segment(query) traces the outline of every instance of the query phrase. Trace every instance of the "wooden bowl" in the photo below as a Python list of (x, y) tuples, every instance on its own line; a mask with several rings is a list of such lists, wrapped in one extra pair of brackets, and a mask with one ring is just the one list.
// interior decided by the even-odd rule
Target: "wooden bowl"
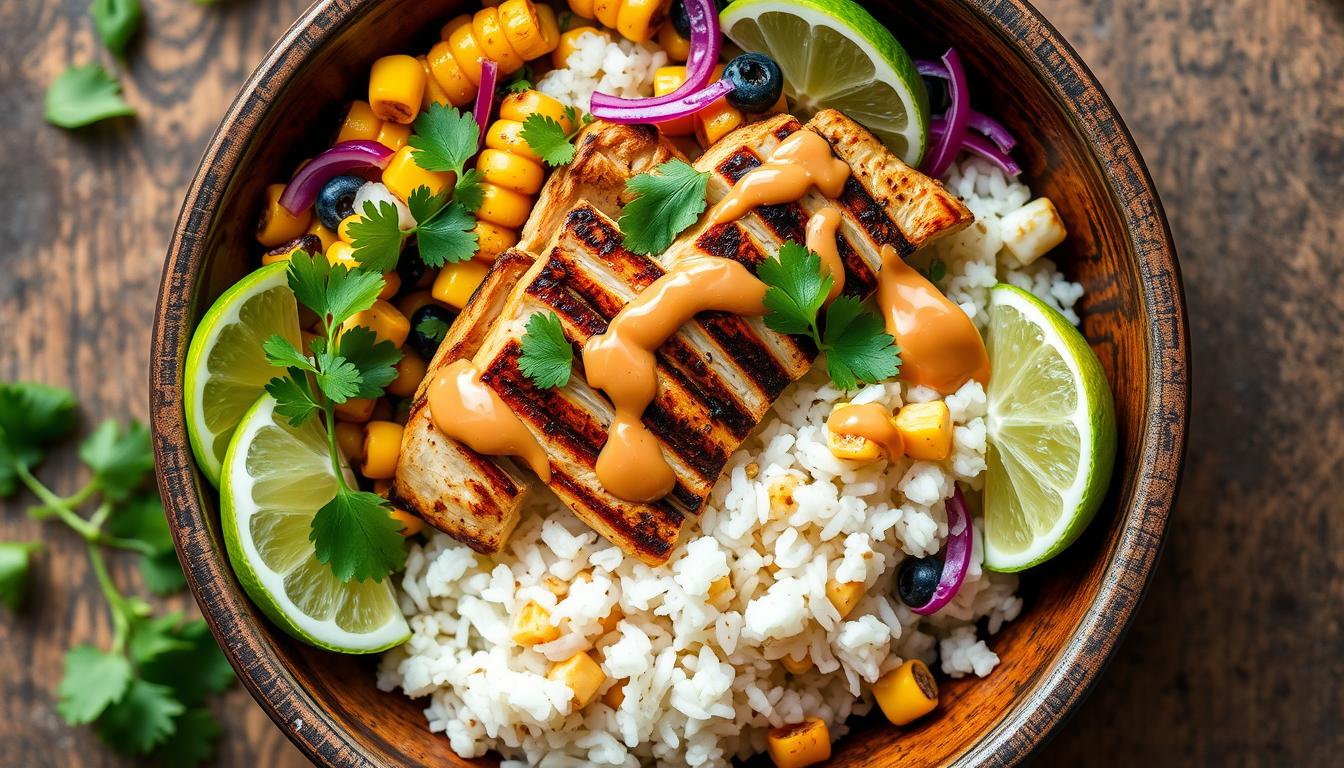
[[(1067, 553), (1023, 578), (1024, 612), (991, 641), (1002, 664), (985, 680), (947, 681), (939, 714), (906, 729), (870, 718), (837, 744), (832, 766), (1016, 765), (1040, 746), (1087, 694), (1129, 625), (1153, 572), (1176, 491), (1185, 442), (1189, 368), (1186, 318), (1177, 261), (1160, 203), (1134, 142), (1096, 80), (1057, 31), (1023, 0), (891, 0), (866, 4), (916, 56), (935, 56), (950, 43), (972, 71), (975, 104), (1000, 118), (1022, 140), (1016, 152), (1036, 193), (1055, 201), (1070, 231), (1064, 268), (1087, 289), (1079, 312), (1116, 394), (1120, 442), (1113, 488), (1095, 523)], [(187, 194), (166, 261), (154, 333), (151, 402), (160, 483), (175, 539), (195, 597), (245, 685), (289, 737), (316, 763), (327, 766), (486, 765), (454, 757), (444, 736), (428, 732), (420, 703), (375, 689), (374, 660), (331, 654), (305, 647), (272, 627), (246, 598), (230, 570), (221, 539), (215, 493), (194, 466), (182, 413), (183, 362), (194, 325), (213, 299), (257, 262), (252, 230), (263, 188), (323, 146), (342, 106), (366, 82), (369, 64), (380, 54), (428, 50), (440, 24), (465, 4), (448, 0), (320, 0), (278, 42), (229, 109)]]

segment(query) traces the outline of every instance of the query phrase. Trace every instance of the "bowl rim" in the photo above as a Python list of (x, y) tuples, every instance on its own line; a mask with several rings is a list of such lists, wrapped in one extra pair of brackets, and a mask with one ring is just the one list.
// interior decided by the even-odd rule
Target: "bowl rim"
[[(1104, 177), (1119, 206), (1129, 239), (1138, 254), (1143, 304), (1154, 315), (1144, 328), (1151, 363), (1141, 428), (1134, 496), (1114, 557), (1104, 570), (1097, 596), (1050, 670), (1033, 685), (1027, 705), (1015, 707), (955, 762), (959, 765), (1017, 765), (1041, 748), (1087, 696), (1127, 631), (1154, 574), (1178, 488), (1186, 446), (1190, 360), (1187, 319), (1181, 276), (1170, 229), (1151, 177), (1128, 130), (1100, 83), (1057, 29), (1026, 0), (953, 0), (1024, 54), (1025, 63), (1046, 86), (1084, 138)], [(206, 620), (246, 688), (293, 743), (315, 764), (334, 767), (370, 764), (353, 735), (337, 724), (280, 662), (274, 646), (261, 640), (257, 620), (230, 574), (226, 559), (211, 541), (181, 406), (182, 370), (190, 334), (191, 290), (203, 264), (206, 240), (218, 204), (241, 159), (245, 142), (235, 138), (253, 134), (303, 60), (334, 37), (345, 25), (382, 0), (319, 0), (297, 19), (254, 70), (223, 117), (188, 188), (166, 256), (152, 336), (150, 375), (151, 420), (158, 479), (174, 541), (192, 592)]]

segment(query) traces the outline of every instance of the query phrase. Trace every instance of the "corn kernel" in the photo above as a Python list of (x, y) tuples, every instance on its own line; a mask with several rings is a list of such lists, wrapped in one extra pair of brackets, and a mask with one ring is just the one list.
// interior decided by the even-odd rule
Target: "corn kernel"
[(726, 98), (721, 98), (695, 114), (697, 139), (703, 148), (708, 149), (729, 133), (743, 124), (744, 117), (741, 111), (726, 102)]
[(828, 727), (821, 718), (808, 717), (801, 723), (787, 725), (772, 729), (767, 736), (767, 751), (777, 768), (802, 768), (822, 762), (830, 758), (831, 746)]
[[(476, 86), (472, 83), (453, 56), (451, 46), (446, 40), (433, 45), (426, 58), (432, 80), (446, 96), (450, 104), (459, 107), (468, 104), (475, 98)], [(469, 24), (469, 17), (458, 17), (466, 20)]]
[(297, 214), (292, 213), (280, 205), (279, 201), (285, 189), (285, 184), (271, 184), (266, 189), (264, 208), (258, 222), (256, 237), (259, 243), (268, 248), (274, 248), (302, 236), (312, 222), (312, 211), (311, 207)]
[(365, 455), (364, 432), (364, 428), (357, 423), (337, 421), (335, 428), (336, 441), (342, 455), (346, 461), (352, 464), (356, 464), (363, 461)]
[(498, 21), (508, 45), (522, 60), (529, 60), (537, 58), (548, 52), (556, 41), (547, 40), (535, 6), (530, 0), (506, 0), (498, 5)]
[[(653, 82), (654, 96), (662, 96), (670, 94), (683, 85), (687, 77), (687, 68), (683, 66), (668, 66), (657, 69), (654, 74)], [(665, 136), (687, 136), (695, 133), (696, 118), (694, 114), (663, 122), (658, 124), (658, 128)]]
[(835, 458), (859, 462), (869, 462), (874, 461), (882, 454), (879, 445), (873, 441), (858, 435), (839, 434), (827, 428), (826, 434), (828, 447)]
[(377, 297), (382, 300), (387, 300), (392, 298), (399, 292), (401, 285), (401, 278), (399, 273), (395, 271), (383, 273), (384, 285)]
[(482, 60), (487, 56), (477, 41), (472, 24), (468, 23), (451, 31), (447, 39), (451, 48), (453, 57), (468, 79), (474, 83), (479, 83), (482, 76)]
[(902, 436), (906, 454), (915, 459), (938, 461), (944, 460), (951, 454), (953, 431), (949, 408), (943, 400), (921, 403), (912, 403), (903, 407), (895, 416), (895, 426)]
[[(451, 100), (446, 92), (439, 84), (433, 75), (430, 65), (426, 56), (422, 55), (415, 58), (421, 65), (424, 76), (424, 89), (421, 100), (421, 111), (427, 111), (432, 104), (451, 105)], [(389, 125), (400, 125), (389, 121), (384, 124), (384, 129)], [(400, 145), (391, 148), (399, 149)]]
[(421, 290), (406, 295), (397, 300), (395, 305), (402, 314), (408, 318), (412, 318), (418, 310), (424, 306), (431, 304), (437, 304), (429, 290)]
[(395, 422), (377, 420), (368, 422), (365, 426), (362, 475), (371, 479), (388, 479), (394, 476), (401, 448), (403, 427)]
[(397, 347), (401, 347), (409, 334), (410, 326), (406, 317), (392, 305), (384, 300), (378, 300), (368, 309), (353, 315), (342, 324), (342, 332), (355, 327), (364, 327), (373, 331), (379, 341), (388, 341)]
[(565, 661), (555, 664), (547, 674), (548, 679), (563, 682), (574, 692), (574, 701), (577, 709), (582, 709), (593, 697), (606, 679), (604, 672), (588, 653), (578, 653)]
[(534, 602), (530, 601), (523, 605), (514, 618), (512, 636), (514, 641), (520, 645), (528, 646), (550, 642), (560, 637), (560, 629), (551, 623), (549, 611)]
[(517, 93), (511, 94), (502, 101), (500, 108), (500, 119), (513, 120), (522, 123), (531, 115), (538, 114), (549, 117), (559, 123), (567, 134), (575, 128), (571, 122), (563, 104), (554, 98), (539, 91), (530, 89)]
[(555, 10), (547, 3), (534, 4), (534, 9), (536, 14), (539, 33), (542, 42), (538, 49), (542, 52), (538, 56), (553, 52), (558, 43), (560, 35), (558, 20)]
[(405, 350), (402, 358), (395, 367), (397, 374), (396, 378), (386, 386), (386, 390), (389, 394), (400, 397), (411, 397), (416, 391), (427, 372), (427, 364), (421, 357), (412, 351)]
[(339, 143), (352, 140), (375, 140), (383, 121), (377, 117), (369, 103), (364, 101), (354, 101), (350, 106), (338, 132), (335, 143)]
[(409, 126), (389, 121), (384, 123), (375, 139), (379, 143), (394, 151), (398, 150), (407, 144), (411, 131)]
[(408, 200), (412, 192), (420, 186), (428, 187), (431, 194), (438, 194), (451, 187), (455, 179), (453, 173), (428, 171), (416, 164), (411, 146), (405, 146), (398, 150), (389, 161), (383, 172), (381, 180), (391, 193), (404, 202)]
[(604, 25), (609, 28), (616, 28), (618, 24), (619, 12), (624, 0), (594, 0), (593, 5), (593, 9), (594, 17)]
[(321, 251), (325, 251), (332, 243), (339, 239), (337, 234), (323, 225), (320, 220), (315, 218), (307, 233), (318, 238), (320, 243)]
[(372, 418), (376, 402), (372, 399), (359, 399), (349, 399), (343, 403), (338, 403), (334, 405), (335, 414), (338, 420), (361, 423), (368, 421)]
[(518, 229), (523, 226), (531, 212), (533, 202), (532, 197), (486, 182), (481, 184), (482, 203), (477, 212), (477, 218), (506, 228)]
[(352, 269), (358, 266), (358, 261), (355, 259), (353, 246), (349, 243), (342, 240), (338, 240), (330, 245), (327, 249), (325, 255), (328, 262), (332, 267), (338, 264), (344, 265), (348, 269)]
[(354, 240), (349, 230), (350, 225), (361, 220), (362, 216), (358, 213), (354, 213), (340, 221), (338, 225), (337, 232), (338, 238), (346, 243), (353, 244)]
[(673, 24), (663, 24), (657, 35), (658, 45), (664, 50), (671, 61), (684, 62), (688, 61), (690, 50), (690, 40), (682, 37)]
[(597, 19), (594, 10), (594, 0), (569, 0), (568, 3), (571, 11), (576, 15), (585, 19)]
[(522, 136), (523, 123), (519, 121), (506, 119), (500, 119), (493, 122), (487, 131), (485, 142), (486, 147), (502, 151), (534, 161), (540, 161), (540, 157), (532, 150), (530, 146)]
[(805, 653), (802, 659), (796, 659), (787, 654), (780, 659), (781, 665), (790, 673), (796, 676), (804, 674), (812, 669), (813, 664), (809, 655)]
[(472, 28), (475, 39), (488, 58), (496, 62), (501, 72), (513, 72), (522, 67), (523, 60), (509, 43), (502, 26), (497, 8), (486, 7), (475, 13), (473, 17)]
[(472, 260), (445, 265), (440, 271), (432, 289), (432, 294), (435, 299), (459, 310), (464, 308), (477, 288), (483, 281), (489, 269), (488, 265), (478, 261)]
[(619, 709), (625, 698), (624, 689), (626, 682), (623, 680), (616, 683), (605, 692), (602, 697), (602, 702), (613, 710)]
[(839, 613), (842, 620), (846, 618), (851, 612), (865, 593), (865, 582), (852, 582), (840, 583), (833, 580), (827, 580), (826, 593), (829, 600)]
[(405, 124), (411, 123), (419, 113), (425, 90), (425, 72), (420, 62), (410, 55), (395, 54), (378, 58), (372, 66), (369, 84), (369, 103), (374, 114), (382, 120)]
[(933, 711), (939, 704), (937, 683), (925, 664), (917, 659), (910, 659), (899, 667), (882, 676), (872, 687), (874, 697), (885, 716), (895, 725), (906, 725)]
[(396, 507), (392, 507), (389, 511), (388, 515), (402, 524), (400, 532), (403, 537), (408, 537), (413, 536), (421, 532), (425, 526), (424, 520), (417, 515), (408, 512)]
[(561, 33), (557, 46), (554, 51), (552, 57), (553, 64), (557, 68), (565, 68), (570, 55), (577, 50), (579, 37), (586, 33), (597, 35), (608, 40), (608, 34), (592, 26), (581, 26), (573, 28)]
[(623, 0), (619, 6), (615, 28), (626, 38), (635, 42), (645, 42), (653, 37), (658, 22), (662, 22), (665, 12), (664, 0)]
[(485, 181), (522, 194), (532, 195), (541, 189), (544, 178), (544, 170), (537, 162), (496, 149), (486, 149), (478, 155), (476, 167)]
[(599, 621), (604, 633), (608, 633), (614, 631), (617, 627), (620, 621), (624, 619), (625, 615), (619, 605), (614, 605), (609, 613)]
[(474, 258), (488, 263), (492, 262), (502, 253), (517, 244), (519, 237), (516, 231), (495, 225), (485, 221), (478, 221), (474, 229), (478, 239), (478, 249)]

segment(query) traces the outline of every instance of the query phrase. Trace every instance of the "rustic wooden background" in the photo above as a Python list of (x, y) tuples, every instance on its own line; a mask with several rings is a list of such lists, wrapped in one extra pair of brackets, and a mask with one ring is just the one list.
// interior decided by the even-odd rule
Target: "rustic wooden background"
[[(1128, 120), (1162, 193), (1184, 265), (1195, 361), (1193, 422), (1184, 487), (1161, 566), (1134, 628), (1087, 704), (1039, 758), (1040, 765), (1329, 765), (1344, 755), (1344, 523), (1344, 289), (1344, 4), (1333, 0), (1039, 0), (1038, 5), (1081, 51)], [(0, 376), (73, 386), (89, 419), (115, 414), (146, 418), (148, 338), (161, 263), (184, 190), (204, 144), (239, 85), (308, 0), (235, 0), (204, 8), (184, 0), (147, 0), (145, 29), (120, 77), (141, 117), (68, 134), (41, 122), (44, 87), (70, 62), (104, 61), (82, 0), (0, 0)], [(21, 501), (0, 507), (0, 539), (47, 538), (29, 611), (17, 616), (0, 610), (0, 766), (120, 766), (88, 730), (63, 727), (52, 706), (64, 650), (73, 643), (104, 640), (111, 630), (93, 577), (73, 535), (27, 521)], [(217, 707), (229, 728), (217, 763), (248, 768), (300, 765), (302, 759), (240, 688)], [(59, 489), (72, 489), (79, 480), (72, 451), (40, 473)], [(124, 584), (138, 579), (131, 562), (117, 561), (114, 576)]]

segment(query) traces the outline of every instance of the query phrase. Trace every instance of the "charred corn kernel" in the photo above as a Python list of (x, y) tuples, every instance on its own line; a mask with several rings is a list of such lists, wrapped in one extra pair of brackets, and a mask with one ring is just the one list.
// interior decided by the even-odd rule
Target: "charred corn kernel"
[(623, 680), (616, 683), (607, 690), (603, 695), (601, 700), (606, 705), (614, 710), (619, 709), (625, 698), (624, 691), (625, 681)]
[(274, 248), (304, 235), (313, 218), (311, 207), (295, 215), (279, 204), (279, 200), (285, 189), (285, 184), (271, 184), (266, 189), (264, 208), (258, 222), (256, 236), (259, 243), (268, 248)]
[(322, 253), (334, 242), (338, 239), (337, 234), (323, 225), (316, 217), (307, 232), (319, 239), (320, 243)]
[(872, 692), (883, 713), (891, 723), (899, 726), (908, 724), (931, 712), (938, 706), (939, 696), (936, 681), (926, 665), (918, 659), (910, 659), (899, 667), (882, 676), (872, 687)]
[(496, 149), (486, 149), (478, 156), (476, 167), (485, 181), (522, 194), (534, 194), (540, 190), (544, 179), (544, 169), (535, 161)]
[(684, 62), (688, 60), (690, 51), (690, 43), (689, 39), (682, 37), (673, 24), (664, 24), (659, 30), (657, 37), (659, 47), (664, 50), (671, 61)]
[(422, 518), (399, 508), (393, 507), (388, 511), (389, 516), (403, 525), (400, 531), (402, 536), (407, 537), (413, 536), (421, 532), (424, 528), (425, 524)]
[(357, 267), (358, 263), (354, 256), (354, 250), (351, 244), (343, 240), (338, 240), (330, 245), (325, 252), (328, 263), (333, 266), (340, 264), (346, 266), (348, 270)]
[(581, 709), (591, 700), (606, 679), (604, 672), (588, 653), (579, 653), (564, 661), (553, 665), (547, 675), (548, 679), (563, 682), (573, 691), (576, 708)]
[(708, 591), (708, 597), (710, 602), (715, 602), (721, 596), (727, 592), (731, 586), (731, 580), (730, 576), (723, 576), (710, 583)]
[(334, 409), (338, 420), (361, 423), (366, 422), (372, 418), (375, 405), (374, 399), (350, 399), (343, 403), (335, 404)]
[(501, 71), (515, 71), (521, 67), (524, 60), (513, 48), (506, 37), (499, 16), (498, 8), (485, 7), (473, 15), (472, 30), (478, 44), (489, 58), (497, 63)]
[(420, 186), (427, 186), (432, 194), (437, 194), (451, 187), (454, 181), (454, 174), (450, 172), (436, 172), (423, 169), (414, 161), (414, 152), (410, 146), (404, 146), (393, 155), (383, 172), (382, 182), (390, 192), (404, 202), (408, 200), (412, 192)]
[(495, 149), (535, 161), (541, 160), (522, 136), (523, 123), (519, 121), (506, 119), (500, 119), (493, 122), (487, 131), (485, 142), (487, 148)]
[(609, 613), (598, 622), (602, 628), (604, 633), (608, 633), (614, 631), (617, 627), (620, 621), (624, 619), (625, 615), (619, 605), (614, 605)]
[(395, 347), (401, 347), (410, 331), (409, 320), (395, 307), (384, 300), (377, 300), (370, 308), (351, 316), (342, 325), (342, 332), (355, 327), (364, 327), (373, 330), (378, 340), (391, 342)]
[(478, 237), (478, 250), (474, 258), (487, 262), (493, 262), (502, 253), (517, 244), (519, 238), (516, 231), (498, 226), (485, 221), (478, 221), (474, 229)]
[(618, 24), (620, 8), (624, 0), (594, 0), (593, 5), (593, 13), (595, 18), (605, 26), (611, 28), (616, 28)]
[(365, 426), (363, 458), (363, 475), (371, 479), (389, 479), (394, 476), (401, 448), (403, 429), (402, 425), (389, 421), (377, 420), (368, 422)]
[(568, 4), (572, 12), (578, 16), (588, 19), (596, 19), (594, 8), (594, 0), (569, 0)]
[(467, 76), (453, 56), (452, 47), (446, 38), (432, 47), (426, 57), (432, 80), (446, 96), (449, 103), (458, 107), (471, 103), (475, 97), (476, 86)]
[(473, 17), (469, 14), (461, 14), (447, 21), (441, 28), (440, 33), (441, 39), (446, 41), (453, 31), (463, 26), (470, 26)]
[(381, 119), (403, 124), (410, 124), (419, 113), (425, 90), (425, 69), (414, 57), (402, 54), (394, 54), (377, 59), (372, 66), (369, 88), (369, 103), (374, 114)]
[(696, 136), (702, 147), (707, 149), (733, 130), (742, 125), (744, 121), (743, 113), (728, 103), (725, 98), (721, 98), (695, 114), (696, 128)]
[[(654, 74), (653, 82), (654, 96), (663, 96), (672, 93), (686, 81), (688, 69), (684, 66), (668, 66), (657, 69)], [(695, 133), (695, 114), (659, 123), (658, 128), (663, 134), (669, 136), (686, 136)]]
[(481, 183), (482, 203), (477, 212), (477, 218), (506, 228), (515, 229), (522, 227), (531, 212), (533, 202), (531, 197), (490, 183)]
[[(421, 101), (421, 110), (427, 110), (431, 104), (450, 105), (451, 101), (447, 93), (439, 84), (433, 75), (427, 56), (422, 55), (415, 57), (421, 66), (425, 76), (424, 81), (424, 90)], [(385, 123), (384, 127), (390, 124), (397, 125), (394, 123)], [(392, 148), (399, 149), (400, 145)]]
[(432, 294), (435, 299), (459, 310), (465, 307), (471, 296), (484, 279), (489, 269), (489, 265), (475, 260), (446, 264), (439, 272), (432, 289)]
[(400, 397), (408, 397), (413, 395), (427, 372), (427, 363), (413, 351), (405, 350), (402, 358), (395, 367), (396, 378), (385, 387), (389, 394)]
[(767, 489), (767, 493), (772, 517), (778, 518), (790, 515), (797, 511), (798, 505), (793, 495), (799, 479), (792, 475), (786, 475), (771, 482)]
[(847, 618), (864, 594), (865, 590), (865, 582), (848, 582), (842, 583), (832, 580), (828, 580), (826, 587), (827, 598), (840, 614), (841, 619)]
[(520, 645), (529, 646), (553, 641), (560, 636), (560, 629), (551, 623), (550, 613), (543, 607), (531, 601), (527, 601), (513, 618), (512, 639)]
[(802, 768), (828, 760), (831, 754), (831, 744), (828, 727), (821, 718), (809, 717), (802, 722), (772, 729), (767, 736), (767, 751), (777, 768)]
[(510, 49), (524, 60), (530, 60), (543, 55), (550, 49), (552, 41), (546, 40), (537, 12), (537, 7), (529, 0), (508, 0), (498, 5), (498, 21)]
[(401, 286), (401, 278), (399, 273), (395, 271), (383, 273), (384, 286), (378, 295), (378, 299), (388, 300), (395, 296), (399, 291)]
[(541, 114), (558, 122), (567, 134), (575, 128), (571, 121), (564, 104), (552, 97), (539, 91), (529, 89), (518, 93), (511, 94), (501, 102), (500, 111), (501, 119), (513, 120), (521, 123), (534, 114)]
[(802, 659), (796, 659), (787, 654), (780, 659), (781, 665), (790, 673), (794, 675), (801, 675), (811, 670), (813, 665), (809, 655), (805, 653)]
[(573, 28), (561, 33), (556, 47), (552, 55), (552, 62), (556, 68), (566, 68), (569, 57), (577, 50), (579, 38), (585, 34), (592, 34), (609, 41), (609, 35), (593, 26), (581, 26)]
[(1066, 228), (1055, 206), (1049, 198), (1042, 197), (1031, 201), (1022, 207), (1003, 216), (1000, 223), (1003, 244), (1023, 265), (1030, 264), (1065, 240), (1067, 236)]
[(349, 231), (349, 226), (362, 218), (357, 212), (345, 218), (340, 221), (337, 230), (338, 239), (346, 243), (353, 244), (353, 238)]
[(660, 24), (665, 20), (669, 4), (663, 0), (622, 0), (619, 5), (615, 28), (626, 38), (635, 42), (644, 42), (652, 39)]
[(945, 460), (952, 451), (953, 429), (949, 409), (943, 400), (922, 403), (912, 403), (905, 406), (897, 413), (894, 422), (903, 439), (906, 454), (914, 459), (937, 461)]
[(839, 434), (828, 429), (826, 434), (828, 447), (835, 458), (859, 462), (873, 462), (881, 456), (880, 446), (875, 442), (867, 438), (857, 435)]
[(335, 436), (338, 447), (343, 457), (351, 464), (356, 464), (363, 461), (365, 444), (363, 427), (359, 424), (341, 421), (337, 421), (335, 428)]
[(305, 234), (270, 250), (261, 258), (261, 264), (266, 265), (289, 261), (294, 253), (302, 251), (311, 254), (322, 253), (321, 242), (315, 235)]
[(413, 317), (416, 312), (425, 305), (437, 303), (429, 290), (423, 290), (408, 294), (397, 301), (396, 306), (401, 313), (408, 318)]
[(354, 101), (350, 106), (338, 132), (336, 143), (353, 140), (375, 140), (383, 121), (375, 114), (370, 104), (364, 101)]

